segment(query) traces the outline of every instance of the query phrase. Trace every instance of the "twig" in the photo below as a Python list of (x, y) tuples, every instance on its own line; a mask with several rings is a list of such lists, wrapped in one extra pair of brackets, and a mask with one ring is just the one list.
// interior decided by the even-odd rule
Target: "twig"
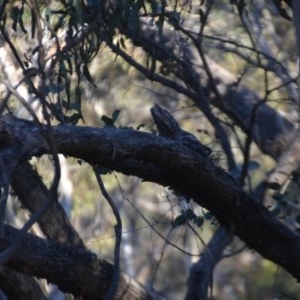
[(0, 234), (1, 238), (3, 234), (3, 229), (5, 218), (5, 213), (8, 196), (9, 186), (6, 184), (4, 184), (1, 188), (0, 206)]
[[(211, 112), (208, 104), (203, 101), (199, 100), (199, 95), (198, 97), (192, 98), (195, 103), (205, 115), (209, 121), (214, 127), (221, 142), (221, 145), (226, 155), (228, 163), (229, 169), (232, 170), (236, 168), (236, 164), (227, 135), (224, 129), (216, 118)], [(193, 34), (181, 26), (179, 26), (180, 30), (189, 38), (190, 38), (194, 45), (202, 61), (204, 69), (208, 77), (210, 87), (216, 96), (219, 101), (219, 103), (223, 103), (221, 95), (215, 83), (214, 78), (208, 63), (199, 39), (196, 39)], [(198, 94), (202, 95), (203, 93), (199, 83), (199, 87)], [(200, 97), (200, 98), (204, 98), (204, 96)]]
[(119, 211), (114, 201), (110, 196), (107, 191), (102, 180), (100, 173), (97, 167), (93, 167), (94, 172), (99, 186), (102, 193), (102, 194), (108, 202), (115, 216), (117, 223), (114, 227), (115, 231), (116, 239), (114, 251), (114, 269), (112, 281), (111, 285), (106, 295), (105, 299), (108, 300), (113, 299), (118, 287), (119, 276), (120, 272), (120, 249), (122, 238), (122, 222)]
[(10, 83), (6, 81), (2, 81), (3, 84), (5, 85), (9, 92), (7, 96), (8, 96), (11, 94), (12, 94), (16, 97), (29, 113), (33, 120), (38, 124), (40, 124), (40, 123), (34, 111), (30, 105), (21, 95), (15, 88), (16, 87), (12, 87)]
[(51, 205), (54, 200), (53, 193), (52, 193), (50, 197), (47, 200), (40, 208), (37, 212), (32, 215), (30, 219), (26, 222), (22, 228), (17, 234), (13, 241), (11, 243), (9, 247), (0, 254), (0, 264), (4, 264), (18, 247), (25, 236), (26, 232), (30, 229), (31, 226), (41, 218)]
[(209, 284), (211, 287), (211, 300), (212, 298), (212, 284), (213, 270), (216, 264), (220, 261), (222, 253), (224, 248), (231, 243), (233, 237), (228, 230), (224, 227), (219, 227), (216, 232), (213, 238), (209, 243), (202, 254), (200, 259), (195, 263), (191, 266), (190, 271), (188, 282), (188, 289), (187, 294), (185, 299), (207, 299), (207, 291)]
[(125, 196), (124, 192), (121, 187), (121, 186), (117, 177), (115, 176), (118, 185), (123, 198), (128, 202), (141, 217), (152, 230), (162, 239), (168, 244), (184, 254), (189, 256), (198, 257), (201, 255), (193, 253), (187, 251), (168, 240), (168, 238), (163, 235), (160, 231), (156, 230), (155, 227), (155, 226), (160, 223), (156, 220), (153, 220), (155, 221), (151, 223), (142, 213), (138, 207), (128, 198)]

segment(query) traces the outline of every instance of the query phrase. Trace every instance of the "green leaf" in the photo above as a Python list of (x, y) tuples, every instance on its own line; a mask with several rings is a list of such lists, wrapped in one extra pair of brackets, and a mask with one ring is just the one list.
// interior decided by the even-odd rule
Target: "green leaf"
[(47, 94), (49, 92), (56, 94), (54, 93), (59, 93), (64, 90), (65, 87), (63, 85), (53, 84), (45, 87), (46, 89)]
[(85, 64), (85, 63), (81, 65), (81, 71), (85, 79), (91, 84), (95, 87), (96, 87), (96, 86), (89, 71), (87, 64)]
[(237, 5), (239, 13), (242, 14), (244, 10), (245, 6), (246, 8), (245, 0), (239, 0), (238, 3), (238, 7)]
[(177, 216), (173, 222), (172, 223), (173, 228), (186, 224), (187, 220), (187, 216), (184, 214)]
[(118, 109), (114, 110), (114, 112), (112, 114), (112, 118), (115, 122), (116, 121), (121, 111), (120, 109)]
[(152, 81), (153, 77), (154, 73), (155, 73), (156, 67), (156, 61), (155, 57), (153, 57), (149, 60), (151, 60), (150, 73), (150, 78)]
[(260, 163), (259, 163), (256, 161), (251, 160), (250, 162), (249, 160), (248, 166), (248, 170), (249, 172), (252, 171), (256, 170), (260, 168)]
[(204, 219), (210, 221), (213, 219), (213, 216), (208, 212), (204, 214)]
[(278, 205), (271, 211), (272, 215), (273, 215), (277, 217), (280, 213), (281, 209), (279, 208), (282, 207)]
[(284, 198), (284, 194), (279, 193), (275, 193), (277, 194), (274, 194), (272, 198), (277, 201), (279, 202), (283, 200)]
[(199, 12), (200, 23), (203, 24), (206, 22), (206, 18), (207, 18), (205, 14), (201, 8), (200, 7)]
[(119, 39), (120, 43), (120, 44), (125, 51), (127, 49), (126, 46), (125, 42), (124, 37), (122, 37)]
[(142, 123), (143, 124), (140, 124), (138, 125), (136, 130), (140, 130), (142, 128), (146, 126), (146, 125)]
[(197, 220), (194, 220), (195, 225), (200, 228), (204, 223), (204, 218), (199, 216), (195, 219)]
[(150, 4), (152, 12), (154, 15), (159, 13), (160, 11), (160, 7), (156, 1), (150, 1)]
[[(61, 62), (60, 64), (59, 62), (59, 71), (58, 75), (57, 84), (60, 85), (60, 84), (64, 85), (68, 105), (70, 105), (71, 99), (71, 94), (70, 87), (71, 89), (71, 84), (69, 76), (70, 71), (66, 69), (65, 63)], [(67, 60), (66, 58), (65, 60), (68, 65), (69, 61), (68, 58)], [(70, 109), (68, 108), (70, 107), (66, 106), (67, 109)]]
[(112, 113), (112, 117), (109, 117), (105, 115), (102, 116), (101, 119), (105, 124), (107, 126), (112, 127), (116, 127), (115, 125), (115, 121), (116, 121), (121, 111), (122, 110), (117, 109)]
[(192, 209), (191, 210), (190, 208), (186, 210), (186, 215), (189, 220), (193, 220), (193, 221), (197, 219), (197, 217), (195, 213), (194, 213)]
[(82, 118), (80, 114), (78, 113), (74, 113), (73, 115), (69, 116), (64, 116), (64, 120), (66, 124), (71, 124), (76, 125), (81, 118)]
[(10, 12), (10, 16), (13, 21), (12, 25), (12, 29), (15, 31), (17, 30), (17, 26), (19, 17), (19, 8), (17, 6), (13, 6), (15, 7), (12, 7)]
[(20, 27), (24, 34), (25, 33), (26, 35), (27, 31), (28, 30), (26, 30), (24, 25), (22, 15), (23, 17), (23, 11), (22, 14), (20, 16), (19, 21)]
[(112, 127), (116, 127), (114, 125), (114, 120), (112, 118), (108, 117), (105, 115), (104, 114), (101, 118), (101, 122), (102, 121), (104, 122), (106, 126)]
[(82, 117), (81, 105), (82, 99), (82, 94), (80, 86), (78, 85), (76, 88), (75, 95), (76, 95), (77, 111)]
[(243, 13), (245, 6), (246, 8), (245, 0), (230, 0), (230, 4), (235, 5), (237, 7), (239, 14), (242, 14)]
[(169, 13), (168, 16), (168, 23), (172, 25), (173, 26), (175, 30), (179, 30), (180, 20), (181, 20), (181, 16), (179, 12), (174, 11), (174, 12)]
[(138, 30), (140, 25), (139, 12), (143, 5), (144, 0), (139, 0), (134, 3), (129, 11), (128, 24), (128, 26), (133, 34), (137, 33)]

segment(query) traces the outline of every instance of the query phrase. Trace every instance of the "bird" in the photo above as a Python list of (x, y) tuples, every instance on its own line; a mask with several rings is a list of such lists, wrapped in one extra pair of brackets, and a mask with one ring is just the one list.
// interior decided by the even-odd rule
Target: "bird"
[(157, 127), (157, 130), (160, 136), (168, 138), (175, 140), (179, 142), (184, 146), (198, 153), (205, 157), (209, 157), (213, 151), (209, 147), (205, 146), (201, 143), (198, 140), (194, 135), (180, 128), (179, 124), (177, 122), (169, 112), (161, 107), (157, 104), (150, 109), (153, 118)]

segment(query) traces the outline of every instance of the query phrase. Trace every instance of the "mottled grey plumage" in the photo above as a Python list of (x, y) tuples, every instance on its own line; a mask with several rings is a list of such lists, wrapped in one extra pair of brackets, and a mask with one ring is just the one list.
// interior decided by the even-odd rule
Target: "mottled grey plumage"
[(206, 157), (210, 155), (212, 151), (211, 149), (201, 144), (194, 135), (188, 132), (181, 129), (175, 119), (171, 115), (171, 114), (157, 104), (151, 108), (151, 113), (153, 118), (155, 122), (160, 136), (168, 137), (169, 138), (180, 141), (183, 145)]
[(162, 108), (156, 104), (155, 105), (155, 106), (151, 108), (151, 113), (154, 120), (156, 124), (159, 135), (170, 138), (177, 139), (181, 134), (181, 129), (176, 121), (172, 116), (172, 115)]

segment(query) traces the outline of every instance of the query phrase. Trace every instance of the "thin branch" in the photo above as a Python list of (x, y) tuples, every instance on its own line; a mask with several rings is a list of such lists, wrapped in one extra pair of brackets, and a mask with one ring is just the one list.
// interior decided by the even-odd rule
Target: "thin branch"
[[(12, 174), (11, 182), (10, 182), (14, 195), (16, 195), (21, 203), (22, 207), (27, 209), (32, 214), (36, 212), (39, 208), (49, 197), (49, 190), (45, 185), (36, 170), (27, 162), (23, 163), (19, 163)], [(58, 242), (62, 244), (72, 245), (78, 247), (85, 248), (84, 244), (70, 222), (63, 208), (59, 202), (56, 200), (43, 217), (38, 222), (40, 228), (47, 239)]]
[(20, 93), (19, 94), (15, 87), (12, 87), (10, 83), (5, 81), (3, 83), (6, 87), (10, 93), (6, 96), (8, 97), (11, 93), (12, 94), (16, 97), (29, 113), (33, 120), (38, 124), (40, 123), (38, 118), (37, 118), (36, 114), (28, 102), (22, 97)]
[(53, 198), (49, 197), (46, 202), (42, 205), (38, 211), (31, 216), (31, 217), (23, 226), (9, 246), (9, 247), (4, 250), (0, 255), (0, 264), (4, 264), (16, 250), (19, 246), (25, 235), (32, 225), (40, 219), (52, 204), (52, 199)]
[[(215, 117), (206, 106), (205, 107), (203, 101), (201, 101), (198, 96), (197, 98), (193, 98), (194, 101), (203, 112), (214, 127), (221, 142), (222, 147), (227, 157), (229, 170), (232, 170), (236, 168), (236, 164), (227, 135), (224, 129), (220, 124)], [(209, 80), (209, 84), (216, 97), (219, 101), (219, 103), (223, 103), (221, 95), (216, 85), (210, 68), (200, 42), (198, 38), (196, 38), (187, 30), (180, 26), (181, 31), (190, 38), (196, 48), (201, 59), (203, 64), (203, 67), (207, 75)], [(203, 92), (199, 88), (199, 94)], [(200, 101), (202, 102), (200, 106)]]
[[(272, 68), (272, 65), (276, 65), (280, 68), (282, 73), (285, 73), (291, 80), (292, 78), (291, 77), (288, 73), (288, 71), (285, 65), (284, 65), (279, 61), (270, 55), (260, 50), (255, 47), (249, 46), (242, 43), (241, 42), (228, 39), (225, 39), (217, 35), (203, 35), (203, 39), (204, 38), (220, 42), (221, 46), (223, 44), (229, 43), (227, 44), (233, 45), (237, 48), (245, 49), (262, 56), (269, 62), (269, 67)], [(245, 57), (243, 52), (233, 52), (243, 57)], [(254, 64), (255, 62), (254, 60), (250, 60), (251, 64)], [(229, 49), (231, 48), (223, 48), (228, 51), (233, 51)], [(266, 68), (268, 67), (261, 63), (260, 67), (261, 66), (263, 66)]]
[(193, 299), (207, 299), (207, 293), (209, 285), (211, 286), (211, 297), (212, 295), (212, 288), (213, 270), (216, 265), (222, 257), (222, 252), (224, 248), (232, 242), (233, 236), (227, 229), (223, 227), (219, 227), (214, 236), (208, 244), (205, 252), (201, 253), (201, 258), (195, 263), (191, 266), (190, 271), (188, 282), (188, 290), (185, 298), (186, 300)]
[(108, 41), (107, 42), (108, 46), (110, 47), (112, 51), (118, 55), (119, 55), (129, 64), (135, 68), (149, 79), (149, 80), (157, 82), (178, 92), (192, 99), (196, 98), (197, 94), (184, 87), (183, 85), (179, 84), (172, 80), (165, 78), (165, 77), (152, 72), (142, 65), (140, 64), (134, 59), (124, 51), (117, 46), (112, 43)]
[[(195, 202), (209, 210), (223, 226), (230, 228), (230, 230), (263, 256), (279, 264), (297, 278), (300, 278), (300, 265), (294, 263), (293, 258), (298, 255), (300, 246), (298, 234), (290, 230), (273, 216), (264, 206), (242, 190), (233, 178), (209, 159), (205, 158), (177, 142), (170, 139), (157, 136), (151, 134), (130, 129), (103, 128), (99, 129), (79, 126), (72, 126), (60, 125), (53, 128), (56, 145), (59, 152), (82, 159), (92, 164), (97, 164), (121, 172), (142, 178), (147, 181), (152, 181), (171, 188), (188, 198), (193, 198)], [(0, 118), (0, 126), (13, 136), (20, 144), (20, 148), (24, 156), (31, 154), (41, 155), (48, 152), (47, 144), (31, 121), (24, 121), (9, 116)], [(286, 260), (284, 256), (280, 254), (288, 251), (290, 260)], [(88, 140), (89, 146), (85, 147)]]
[[(9, 186), (8, 184), (4, 184), (1, 188), (0, 195), (0, 238), (3, 234), (3, 228), (5, 221), (5, 213), (8, 196)], [(0, 166), (2, 165), (1, 163)]]
[(5, 28), (1, 23), (0, 26), (0, 31), (6, 43), (8, 43), (9, 47), (15, 58), (18, 64), (21, 68), (23, 72), (27, 71), (17, 51), (7, 34)]
[(172, 232), (173, 228), (170, 228), (170, 229), (166, 237), (165, 242), (163, 246), (161, 251), (160, 252), (160, 256), (158, 260), (155, 265), (155, 268), (152, 274), (149, 284), (152, 289), (154, 289), (154, 284), (155, 278), (156, 276), (160, 266), (163, 260), (164, 255), (166, 250), (166, 246), (168, 245), (167, 240), (169, 240), (169, 238)]
[(298, 65), (299, 63), (298, 70), (298, 74), (300, 71), (300, 18), (299, 14), (300, 10), (300, 2), (296, 0), (292, 0), (291, 3), (292, 3), (293, 17), (296, 33), (296, 37), (298, 52)]
[(249, 124), (249, 128), (246, 132), (247, 136), (245, 145), (243, 153), (243, 165), (241, 174), (240, 178), (240, 182), (241, 186), (243, 186), (247, 177), (249, 164), (250, 156), (251, 145), (253, 140), (253, 133), (254, 127), (256, 123), (256, 118), (257, 112), (260, 106), (264, 104), (267, 100), (269, 95), (268, 88), (268, 79), (266, 71), (265, 74), (265, 87), (267, 91), (264, 98), (259, 102), (255, 104), (251, 113), (251, 116)]
[(114, 227), (115, 231), (116, 239), (114, 251), (114, 270), (112, 282), (110, 287), (106, 295), (105, 299), (110, 300), (110, 299), (114, 299), (114, 296), (118, 288), (119, 277), (120, 269), (120, 250), (122, 238), (122, 222), (120, 214), (118, 209), (114, 201), (110, 196), (107, 191), (102, 180), (99, 170), (96, 166), (93, 169), (99, 186), (102, 193), (105, 198), (109, 204), (115, 216), (117, 223)]
[(160, 223), (156, 220), (152, 223), (148, 220), (135, 204), (127, 197), (126, 197), (124, 192), (116, 176), (115, 177), (116, 179), (123, 198), (125, 200), (131, 205), (138, 214), (154, 232), (163, 240), (168, 244), (179, 251), (186, 255), (195, 257), (199, 257), (199, 254), (188, 252), (184, 249), (171, 242), (171, 241), (159, 231), (154, 227)]

